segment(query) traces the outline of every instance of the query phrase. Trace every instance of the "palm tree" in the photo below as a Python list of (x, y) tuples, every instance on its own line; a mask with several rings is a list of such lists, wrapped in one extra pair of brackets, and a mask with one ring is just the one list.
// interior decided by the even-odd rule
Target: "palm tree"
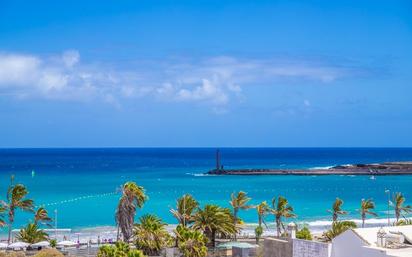
[[(239, 222), (238, 221), (238, 214), (239, 210), (246, 210), (252, 208), (253, 206), (246, 204), (252, 199), (247, 196), (247, 193), (243, 192), (244, 191), (239, 191), (237, 194), (233, 193), (231, 194), (231, 198), (230, 205), (232, 206), (233, 210), (234, 221), (233, 221), (235, 226), (237, 226)], [(234, 239), (237, 240), (237, 233), (234, 234)]]
[(52, 220), (48, 215), (48, 214), (47, 210), (43, 207), (39, 207), (36, 211), (35, 213), (34, 220), (34, 224), (36, 224), (37, 226), (38, 223), (45, 224), (48, 226), (50, 226), (50, 224), (49, 224)]
[(185, 227), (189, 224), (193, 222), (194, 211), (198, 208), (199, 205), (192, 195), (188, 194), (185, 194), (177, 200), (176, 207), (176, 209), (171, 209), (170, 211), (177, 220), (179, 225), (180, 224)]
[(39, 229), (36, 224), (32, 223), (29, 223), (26, 227), (20, 230), (17, 236), (17, 239), (24, 242), (32, 244), (42, 241), (48, 240), (48, 234), (42, 230)]
[(258, 226), (255, 230), (256, 238), (256, 242), (259, 243), (260, 238), (263, 233), (263, 231), (262, 222), (267, 227), (266, 223), (265, 222), (264, 217), (270, 209), (266, 201), (262, 201), (258, 206), (257, 204), (256, 209), (258, 216)]
[(207, 239), (201, 232), (196, 230), (185, 227), (180, 224), (176, 228), (175, 233), (178, 244), (177, 244), (180, 251), (184, 257), (207, 257), (207, 246), (206, 248)]
[(337, 221), (339, 215), (346, 215), (347, 213), (346, 211), (342, 210), (343, 200), (336, 198), (334, 204), (333, 202), (332, 209), (327, 211), (331, 213), (332, 213), (332, 218), (333, 222)]
[(29, 193), (27, 189), (24, 185), (20, 184), (13, 185), (14, 178), (12, 175), (11, 179), (11, 183), (8, 189), (7, 194), (7, 202), (1, 201), (2, 208), (8, 212), (8, 243), (10, 243), (12, 227), (15, 217), (15, 210), (19, 210), (31, 212), (33, 211), (33, 200), (29, 199), (26, 199), (27, 194)]
[(192, 226), (195, 229), (201, 230), (204, 234), (209, 240), (209, 244), (213, 247), (215, 246), (215, 239), (217, 235), (226, 236), (232, 235), (237, 232), (237, 229), (233, 222), (234, 218), (229, 209), (220, 207), (216, 205), (212, 205), (208, 204), (202, 209), (199, 208), (197, 212), (194, 217), (194, 222)]
[(297, 216), (292, 212), (294, 211), (292, 206), (290, 205), (289, 204), (287, 199), (281, 196), (279, 196), (276, 203), (276, 198), (275, 196), (272, 200), (272, 209), (269, 211), (275, 216), (275, 220), (277, 229), (277, 236), (279, 237), (281, 234), (281, 229), (285, 230), (284, 223), (283, 225), (282, 218), (293, 218)]
[(365, 223), (366, 215), (368, 214), (373, 216), (377, 216), (377, 214), (376, 213), (372, 211), (375, 207), (375, 203), (370, 199), (364, 200), (366, 199), (362, 199), (361, 201), (361, 205), (360, 212), (362, 220), (362, 228), (364, 227)]
[(143, 251), (144, 254), (151, 256), (158, 256), (161, 250), (166, 247), (170, 245), (172, 241), (172, 237), (171, 237), (166, 229), (166, 224), (161, 221), (161, 219), (154, 215), (146, 214), (139, 218), (139, 224), (135, 224), (134, 233), (135, 243), (137, 248)]
[(334, 221), (330, 230), (327, 231), (322, 235), (327, 239), (325, 240), (330, 241), (337, 236), (349, 229), (352, 229), (357, 227), (355, 222), (351, 221)]
[(119, 201), (118, 206), (116, 212), (116, 223), (122, 234), (125, 242), (129, 241), (133, 234), (134, 219), (136, 212), (136, 208), (141, 208), (144, 204), (147, 198), (145, 191), (143, 187), (139, 186), (134, 182), (126, 182), (122, 187), (122, 195)]
[(406, 199), (405, 198), (402, 193), (399, 192), (395, 194), (393, 198), (393, 202), (392, 204), (395, 210), (396, 222), (400, 222), (399, 221), (400, 216), (406, 217), (402, 214), (404, 213), (408, 214), (408, 213), (412, 212), (412, 206), (408, 205), (405, 206), (404, 204)]

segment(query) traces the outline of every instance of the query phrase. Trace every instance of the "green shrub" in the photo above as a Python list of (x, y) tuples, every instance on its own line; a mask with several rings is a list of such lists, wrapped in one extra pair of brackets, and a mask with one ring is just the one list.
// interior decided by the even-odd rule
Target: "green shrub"
[(129, 244), (122, 242), (116, 242), (116, 244), (114, 245), (104, 245), (100, 247), (98, 253), (97, 252), (97, 257), (145, 257), (145, 256), (140, 250), (132, 249), (130, 248)]
[(298, 230), (296, 234), (296, 238), (301, 239), (308, 240), (312, 240), (312, 236), (310, 231), (308, 227), (304, 226), (306, 227), (304, 227), (300, 230)]

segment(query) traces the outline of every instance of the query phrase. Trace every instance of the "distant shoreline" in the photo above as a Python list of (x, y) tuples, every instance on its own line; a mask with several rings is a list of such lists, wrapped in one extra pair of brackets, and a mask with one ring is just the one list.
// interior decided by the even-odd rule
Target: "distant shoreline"
[(371, 176), (394, 175), (412, 175), (412, 161), (402, 162), (389, 162), (370, 164), (362, 164), (340, 165), (322, 169), (252, 169), (226, 169), (222, 168), (210, 170), (205, 174), (214, 175), (367, 175)]

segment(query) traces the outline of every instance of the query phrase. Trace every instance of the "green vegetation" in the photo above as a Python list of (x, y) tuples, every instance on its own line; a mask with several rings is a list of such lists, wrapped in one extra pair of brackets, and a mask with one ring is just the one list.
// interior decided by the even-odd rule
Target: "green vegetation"
[(38, 223), (49, 226), (49, 227), (51, 226), (50, 223), (52, 220), (48, 215), (48, 211), (43, 207), (41, 207), (37, 209), (34, 216), (34, 224), (36, 224), (37, 226)]
[(336, 199), (333, 204), (331, 210), (328, 210), (328, 212), (332, 213), (332, 218), (333, 222), (336, 222), (338, 219), (339, 215), (346, 215), (347, 213), (347, 211), (342, 210), (343, 203), (344, 203), (342, 199), (336, 198)]
[(404, 214), (408, 214), (412, 212), (412, 206), (408, 205), (404, 205), (406, 199), (405, 198), (402, 193), (398, 192), (393, 196), (393, 200), (392, 205), (394, 207), (396, 222), (397, 223), (399, 222), (400, 216), (401, 216), (406, 219), (404, 215)]
[(132, 249), (131, 249), (130, 245), (124, 242), (123, 242), (118, 241), (115, 245), (104, 245), (100, 247), (98, 253), (97, 252), (97, 257), (145, 257), (145, 256), (140, 250)]
[(352, 221), (334, 221), (330, 230), (326, 231), (323, 235), (328, 241), (330, 241), (337, 236), (349, 229), (352, 229), (357, 227), (356, 223)]
[(367, 213), (368, 214), (373, 216), (377, 216), (377, 214), (376, 213), (372, 211), (375, 207), (375, 203), (370, 199), (364, 200), (363, 198), (361, 201), (361, 206), (360, 211), (362, 222), (362, 227), (364, 227), (366, 218)]
[(189, 224), (191, 224), (194, 220), (194, 213), (197, 209), (199, 206), (198, 202), (194, 199), (192, 195), (188, 194), (185, 194), (177, 200), (176, 207), (176, 209), (172, 209), (170, 210), (171, 212), (178, 222), (178, 224), (180, 224), (185, 227)]
[(215, 246), (215, 240), (217, 235), (222, 236), (228, 236), (232, 235), (238, 231), (234, 223), (234, 218), (229, 209), (220, 207), (216, 205), (212, 205), (208, 204), (202, 210), (200, 207), (194, 217), (194, 223), (192, 228), (202, 231), (208, 239), (208, 244), (213, 247)]
[[(231, 194), (231, 199), (230, 204), (233, 210), (233, 222), (235, 227), (239, 225), (238, 214), (239, 210), (247, 210), (254, 207), (248, 204), (248, 202), (252, 199), (247, 196), (247, 193), (241, 191), (236, 194), (234, 193)], [(234, 234), (234, 239), (237, 240), (237, 230)]]
[(115, 219), (118, 227), (123, 235), (123, 240), (128, 243), (133, 235), (134, 220), (136, 212), (136, 208), (142, 208), (147, 198), (145, 194), (145, 189), (134, 182), (126, 182), (122, 187), (122, 195), (119, 201), (118, 206), (116, 211), (116, 215)]
[(142, 250), (144, 254), (152, 256), (156, 256), (160, 255), (160, 251), (166, 247), (171, 245), (173, 240), (166, 229), (166, 224), (161, 221), (161, 219), (154, 215), (148, 214), (140, 217), (138, 224), (135, 224), (134, 232), (135, 244), (138, 249)]
[(24, 228), (22, 228), (16, 236), (19, 241), (21, 241), (32, 244), (35, 243), (42, 241), (48, 240), (48, 234), (38, 228), (36, 224), (32, 223), (30, 223)]
[(258, 218), (258, 227), (255, 228), (256, 243), (259, 243), (260, 238), (263, 233), (263, 229), (262, 224), (264, 224), (267, 228), (267, 226), (264, 219), (265, 215), (269, 212), (270, 209), (266, 201), (264, 201), (255, 207), (257, 212)]
[(297, 216), (292, 212), (294, 211), (293, 207), (289, 204), (287, 199), (282, 196), (278, 196), (277, 201), (275, 196), (272, 200), (272, 209), (270, 209), (270, 211), (275, 217), (276, 226), (277, 232), (277, 236), (280, 237), (282, 233), (282, 228), (285, 232), (285, 227), (282, 221), (283, 218), (293, 218)]
[(297, 230), (296, 234), (296, 238), (301, 239), (308, 240), (312, 240), (312, 236), (310, 231), (308, 227), (304, 226), (301, 230)]
[(399, 226), (412, 225), (412, 219), (402, 219), (404, 220), (399, 220), (399, 221), (394, 223), (395, 226)]
[(11, 176), (11, 180), (7, 192), (7, 196), (6, 201), (1, 201), (1, 205), (3, 210), (8, 213), (8, 242), (10, 244), (12, 227), (15, 219), (15, 214), (16, 210), (20, 210), (29, 212), (33, 212), (33, 200), (26, 198), (29, 192), (25, 186), (21, 184), (14, 185), (14, 176)]
[(181, 225), (176, 226), (175, 234), (177, 239), (177, 244), (180, 251), (184, 257), (203, 257), (207, 256), (207, 246), (206, 248), (207, 238), (200, 231), (188, 228)]
[(56, 239), (52, 239), (48, 242), (50, 242), (50, 247), (55, 248), (57, 245), (57, 240)]

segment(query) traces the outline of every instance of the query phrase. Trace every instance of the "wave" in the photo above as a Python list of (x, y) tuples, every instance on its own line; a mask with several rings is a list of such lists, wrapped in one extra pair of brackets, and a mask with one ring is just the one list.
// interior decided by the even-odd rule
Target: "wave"
[(326, 170), (334, 167), (336, 165), (331, 165), (333, 166), (317, 166), (309, 168), (309, 170)]
[(208, 174), (202, 173), (186, 173), (184, 174), (197, 177), (210, 176), (217, 176), (215, 175)]

